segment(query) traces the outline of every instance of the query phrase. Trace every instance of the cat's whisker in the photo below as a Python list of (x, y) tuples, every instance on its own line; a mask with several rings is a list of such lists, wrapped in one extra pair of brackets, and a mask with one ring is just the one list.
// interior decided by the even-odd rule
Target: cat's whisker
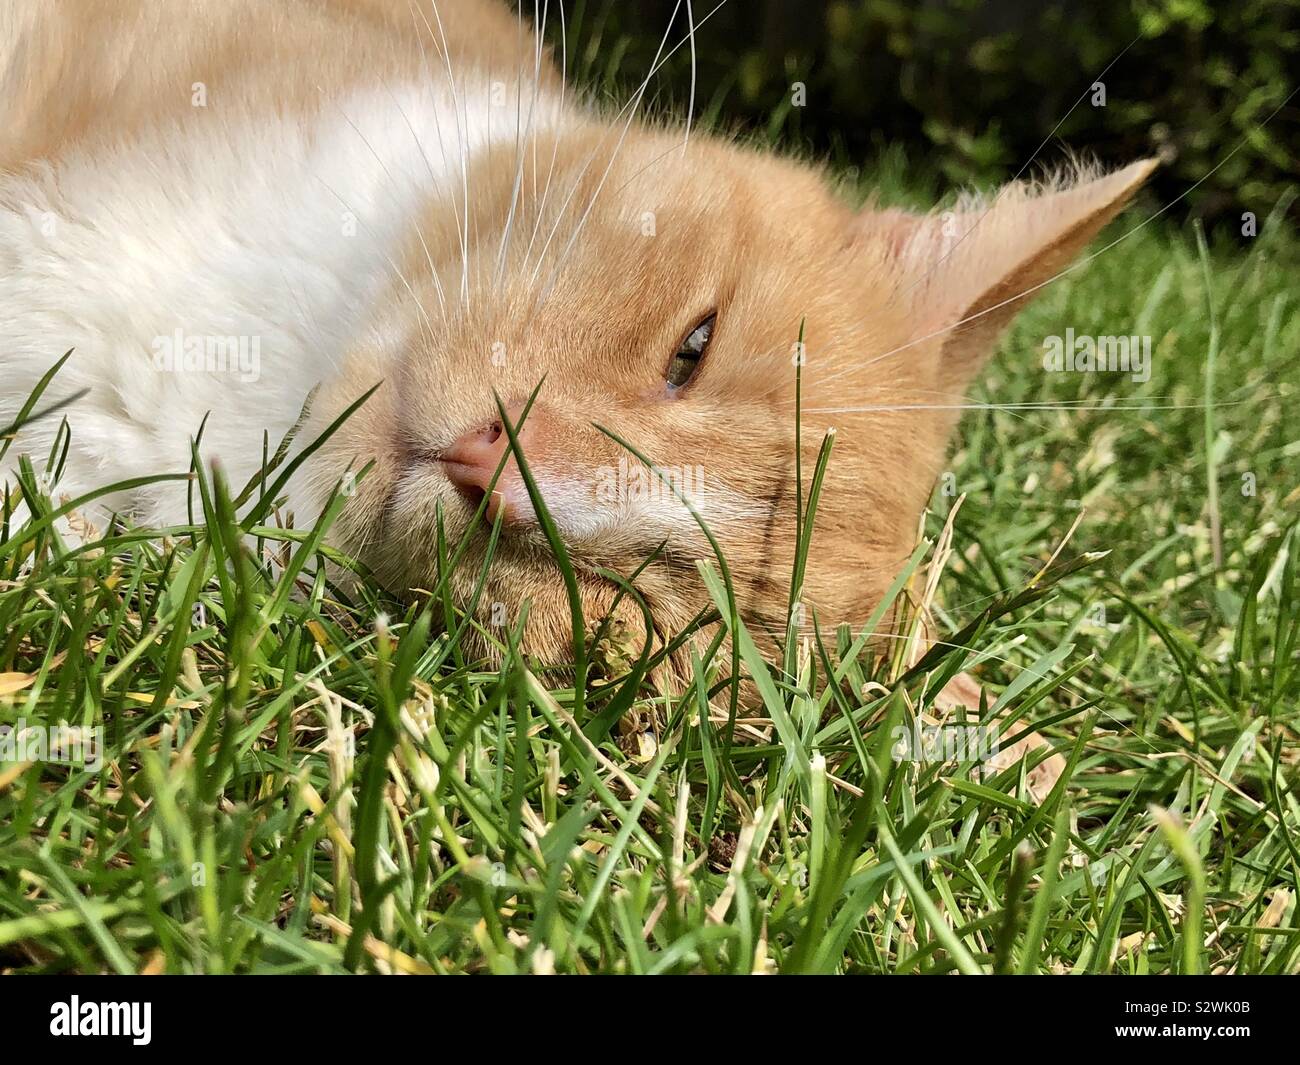
[[(429, 244), (425, 242), (424, 231), (420, 227), (419, 221), (412, 221), (412, 225), (420, 245), (424, 250), (425, 259), (428, 260), (430, 273), (432, 273), (435, 284), (435, 293), (438, 297), (438, 303), (442, 310), (442, 319), (445, 323), (447, 319), (447, 305), (442, 293), (442, 283), (438, 279), (438, 274), (433, 265), (433, 256), (429, 250)], [(343, 119), (351, 128), (380, 166), (390, 184), (396, 187), (396, 182), (391, 171), (378, 152), (374, 151), (374, 147), (347, 114), (341, 112)], [(398, 103), (398, 112), (403, 110)], [(357, 217), (356, 212), (352, 212), (352, 216)], [(421, 305), (421, 311), (425, 308)], [(403, 277), (403, 281), (407, 279)], [(428, 319), (428, 315), (424, 316)]]
[[(540, 295), (540, 300), (544, 302), (556, 280), (560, 269), (576, 242), (590, 215), (621, 150), (651, 81), (660, 68), (689, 40), (694, 50), (694, 34), (697, 27), (692, 20), (688, 36), (664, 53), (674, 22), (683, 0), (678, 0), (670, 16), (666, 30), (647, 74), (634, 96), (615, 119), (631, 106), (631, 111), (604, 172), (582, 216), (578, 221), (570, 238), (558, 259), (553, 266), (546, 285)], [(698, 25), (702, 25), (725, 4), (726, 0), (721, 0)], [(539, 256), (538, 269), (543, 258)], [(537, 281), (535, 271), (533, 281)]]
[[(467, 131), (468, 127), (468, 114), (465, 102), (458, 91), (450, 57), (450, 49), (436, 0), (429, 0), (442, 42), (440, 53), (444, 60), (457, 128), (457, 142), (462, 189), (463, 216), (460, 220), (460, 242), (462, 261), (461, 304), (468, 311), (470, 307), (469, 262), (469, 196), (468, 159), (469, 151)], [(433, 35), (433, 29), (421, 12), (431, 39), (437, 48), (437, 42)]]
[[(544, 220), (544, 210), (551, 183), (551, 174), (548, 173), (547, 183), (534, 225), (534, 231), (525, 253), (524, 260), (526, 265), (541, 225)], [(629, 180), (618, 187), (620, 191), (656, 163), (679, 149), (670, 149), (653, 158), (648, 164), (637, 171)], [(561, 2), (561, 20), (562, 60), (561, 75), (567, 70), (567, 33), (564, 22), (564, 8)], [(576, 182), (562, 207), (546, 244), (548, 244), (579, 185)], [(680, 48), (684, 42), (679, 42), (652, 67), (650, 76), (657, 72)], [(721, 0), (697, 23), (693, 23), (693, 30), (702, 26), (725, 5), (726, 0)], [(578, 176), (579, 182), (602, 145), (598, 145), (588, 158)], [(635, 101), (630, 99), (614, 117), (614, 121), (618, 120)], [(558, 137), (552, 152), (551, 168), (553, 172), (558, 144)], [(545, 255), (546, 246), (538, 257), (538, 270)], [(565, 87), (562, 77), (561, 84), (562, 93)]]
[[(408, 0), (408, 5), (426, 79), (432, 91), (436, 91), (436, 84), (420, 32), (415, 20), (417, 13), (423, 22), (430, 40), (439, 55), (444, 55), (433, 35), (433, 30), (428, 21), (415, 5), (415, 0)], [(461, 208), (453, 194), (450, 199), (464, 269), (467, 265), (468, 249), (462, 233)], [(446, 145), (442, 133), (442, 124), (439, 115), (440, 109), (434, 106), (432, 113), (443, 169), (449, 169)], [(438, 186), (431, 164), (417, 135), (416, 142), (421, 150), (432, 184)], [(464, 205), (466, 220), (468, 215), (468, 201)], [(464, 294), (464, 277), (462, 277), (462, 298)], [(454, 83), (452, 89), (454, 99)]]
[[(443, 289), (428, 244), (417, 216), (412, 223), (417, 238), (422, 248), (430, 270), (444, 323), (447, 321), (447, 309)], [(340, 111), (341, 115), (379, 164), (390, 184), (397, 190), (397, 184), (392, 172), (369, 140), (347, 114)], [(418, 149), (424, 154), (418, 137), (410, 120), (397, 97), (393, 94), (390, 87), (386, 85), (395, 107), (404, 120)]]
[[(646, 172), (665, 158), (683, 151), (686, 146), (685, 142), (682, 146), (668, 149), (658, 154), (636, 171), (624, 182), (615, 189), (616, 193), (620, 192)], [(695, 93), (695, 61), (693, 52), (691, 104), (687, 119), (687, 128), (686, 141), (688, 141), (690, 132), (693, 127), (692, 123)], [(694, 31), (705, 24), (727, 1), (721, 0), (699, 23), (692, 26), (692, 48)], [(659, 66), (663, 65), (681, 47), (681, 42), (664, 57)]]
[[(535, 98), (540, 97), (541, 89), (542, 64), (545, 53), (544, 29), (549, 12), (549, 0), (544, 0), (540, 18), (535, 28), (535, 44), (533, 89)], [(538, 156), (537, 137), (530, 137), (529, 148), (531, 155), (531, 202), (535, 212), (538, 199)], [(552, 138), (552, 168), (558, 151), (558, 130)], [(563, 8), (561, 2), (560, 9), (562, 39), (566, 33), (563, 24)], [(562, 104), (563, 94), (563, 76), (561, 76), (560, 91)], [(546, 120), (558, 119), (559, 115), (548, 114)]]
[(685, 127), (682, 148), (683, 154), (689, 145), (695, 102), (697, 83), (697, 60), (694, 19), (691, 0), (686, 0), (686, 8), (688, 27), (688, 32), (691, 54), (691, 74), (689, 98), (685, 121)]
[[(430, 336), (436, 335), (430, 317), (422, 301), (397, 263), (386, 253), (381, 253), (386, 261), (390, 270), (403, 285), (414, 302), (421, 316)], [(313, 175), (318, 182), (355, 218), (369, 230), (371, 228), (344, 198), (337, 193), (333, 188), (318, 175)]]
[[(533, 131), (541, 88), (542, 55), (544, 50), (542, 34), (549, 3), (542, 7), (541, 20), (537, 19), (537, 2), (534, 0), (534, 20), (535, 24), (534, 63), (532, 90), (526, 127), (520, 130), (521, 98), (523, 80), (521, 69), (517, 76), (516, 91), (516, 171), (509, 210), (499, 246), (493, 288), (499, 292), (504, 276), (507, 254), (521, 198), (526, 147), (531, 144), (534, 157), (534, 183), (536, 179), (536, 143)], [(522, 30), (522, 14), (519, 22)], [(523, 52), (521, 48), (521, 65)]]
[[(540, 202), (534, 208), (534, 223), (528, 244), (521, 259), (525, 267), (530, 257), (544, 218), (557, 160), (564, 120), (564, 96), (566, 88), (567, 61), (568, 57), (567, 44), (567, 22), (564, 9), (563, 0), (560, 0), (561, 63), (560, 96), (556, 106), (557, 112), (557, 127), (552, 140), (552, 152), (545, 183)], [(536, 179), (536, 169), (534, 165), (534, 182)]]
[[(881, 394), (876, 397), (881, 405), (885, 405), (885, 397), (895, 395), (937, 396), (951, 398), (962, 402), (966, 402), (966, 392), (959, 390), (927, 389), (910, 388), (890, 388), (881, 390)], [(1018, 420), (1028, 422), (1032, 420), (1024, 414), (1014, 410), (1007, 409), (1002, 412), (1007, 413)], [(804, 413), (823, 413), (820, 408), (803, 407)], [(890, 410), (898, 408), (896, 403)], [(931, 409), (931, 405), (926, 405), (926, 409)]]
[(804, 407), (805, 413), (824, 414), (919, 411), (924, 410), (994, 410), (1012, 412), (1020, 410), (1039, 411), (1148, 411), (1171, 410), (1199, 410), (1211, 406), (1216, 408), (1237, 405), (1245, 401), (1220, 401), (1212, 403), (1133, 404), (1086, 403), (1086, 401), (1011, 403), (908, 404), (889, 404), (837, 407)]
[[(677, 0), (649, 71), (641, 84), (632, 97), (615, 116), (614, 121), (618, 121), (626, 113), (627, 117), (603, 175), (565, 250), (567, 252), (586, 219), (633, 123), (639, 106), (658, 67), (656, 66), (671, 33), (671, 28), (683, 0)], [(535, 286), (547, 252), (572, 199), (577, 193), (592, 162), (605, 142), (603, 137), (590, 154), (574, 180), (573, 185), (538, 256), (538, 260), (530, 279), (530, 286)], [(538, 301), (543, 301), (551, 286), (549, 281)], [(553, 282), (555, 269), (550, 277)]]
[(342, 369), (341, 364), (332, 351), (332, 346), (321, 330), (316, 320), (308, 312), (302, 298), (301, 290), (294, 287), (281, 263), (278, 268), (286, 292), (296, 305), (300, 320), (305, 327), (309, 338), (314, 333), (317, 343), (316, 350), (326, 358), (335, 373), (340, 373)]
[[(421, 244), (438, 299), (444, 323), (447, 321), (447, 308), (444, 290), (438, 270), (417, 220), (416, 232)], [(432, 166), (422, 143), (412, 123), (398, 100), (394, 96), (394, 103), (404, 120), (421, 155), (431, 179), (433, 178)]]

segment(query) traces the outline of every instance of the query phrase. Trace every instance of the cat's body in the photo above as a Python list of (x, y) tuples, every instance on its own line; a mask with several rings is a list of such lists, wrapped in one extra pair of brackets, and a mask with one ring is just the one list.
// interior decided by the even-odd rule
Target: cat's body
[[(385, 383), (294, 481), (288, 503), (301, 523), (314, 517), (345, 469), (372, 462), (334, 533), (397, 590), (432, 586), (438, 508), (454, 539), (475, 509), (475, 488), (502, 453), (494, 392), (513, 415), (546, 377), (523, 431), (524, 451), (577, 564), (588, 613), (599, 616), (616, 589), (597, 569), (631, 572), (663, 543), (663, 557), (637, 580), (664, 631), (689, 619), (704, 602), (693, 561), (712, 554), (693, 517), (667, 492), (628, 489), (625, 471), (640, 466), (592, 422), (604, 423), (670, 471), (703, 471), (689, 494), (731, 559), (746, 614), (782, 632), (794, 527), (794, 361), (804, 358), (804, 455), (808, 468), (828, 424), (839, 429), (806, 596), (824, 623), (861, 620), (907, 553), (966, 386), (1024, 292), (1061, 270), (1145, 176), (1145, 166), (1031, 201), (1021, 189), (953, 220), (853, 211), (830, 193), (817, 170), (732, 145), (591, 110), (563, 86), (529, 28), (491, 0), (159, 0), (19, 2), (0, 16), (0, 420), (6, 423), (59, 354), (75, 349), (46, 398), (89, 392), (67, 411), (72, 441), (56, 495), (72, 497), (108, 482), (189, 468), (191, 442), (207, 414), (201, 446), (241, 486), (295, 421), (309, 392), (320, 387), (299, 438), (305, 442), (375, 383)], [(558, 659), (568, 655), (569, 608), (514, 467), (498, 483), (506, 527), (483, 604), (532, 602), (531, 648)], [(153, 526), (185, 521), (186, 488), (169, 482), (117, 494), (99, 504)], [(663, 381), (674, 352), (706, 322), (711, 331), (681, 388)], [(59, 425), (52, 419), (25, 428), (18, 444), (42, 468)], [(182, 351), (214, 348), (244, 345), (239, 369), (195, 368)], [(473, 584), (473, 551), (458, 587)]]

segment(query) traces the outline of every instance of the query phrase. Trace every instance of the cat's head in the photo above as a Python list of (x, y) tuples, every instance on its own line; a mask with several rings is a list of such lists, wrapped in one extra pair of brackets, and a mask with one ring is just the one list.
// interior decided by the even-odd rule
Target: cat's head
[[(537, 393), (517, 432), (529, 468), (574, 565), (590, 631), (618, 594), (605, 570), (632, 577), (663, 635), (676, 630), (709, 602), (695, 565), (715, 553), (692, 512), (613, 437), (632, 444), (686, 495), (725, 553), (743, 614), (759, 633), (784, 634), (796, 529), (795, 364), (802, 362), (802, 465), (805, 493), (824, 433), (834, 426), (835, 442), (820, 501), (802, 601), (824, 626), (863, 621), (909, 554), (967, 389), (1004, 327), (1034, 291), (1067, 267), (1153, 168), (1144, 162), (1105, 176), (1083, 175), (1037, 187), (1013, 186), (984, 202), (929, 216), (849, 207), (817, 169), (722, 141), (634, 129), (620, 142), (620, 130), (595, 125), (537, 139), (471, 167), (464, 188), (427, 210), (367, 347), (356, 354), (333, 409), (382, 376), (386, 383), (331, 446), (339, 460), (376, 460), (339, 522), (342, 539), (397, 589), (432, 589), (438, 580), (439, 512), (449, 552), (460, 541), (507, 446), (495, 396), (514, 422)], [(566, 591), (515, 461), (508, 460), (489, 513), (502, 515), (500, 538), (478, 595), (477, 615), (488, 633), (517, 623), (524, 601), (530, 603), (524, 648), (555, 661), (571, 660), (571, 617)], [(453, 584), (462, 603), (473, 599), (491, 529), (481, 520)], [(639, 628), (640, 609), (626, 596), (619, 613)]]

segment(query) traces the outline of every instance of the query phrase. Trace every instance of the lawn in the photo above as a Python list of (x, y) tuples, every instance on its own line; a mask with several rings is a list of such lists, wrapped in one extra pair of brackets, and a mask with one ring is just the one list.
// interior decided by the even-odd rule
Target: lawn
[[(1298, 761), (1300, 757), (1297, 363), (1300, 248), (1279, 211), (1251, 238), (1211, 240), (1160, 218), (1113, 244), (1152, 212), (1133, 208), (1093, 247), (1097, 257), (1056, 283), (1020, 318), (973, 396), (947, 476), (936, 486), (927, 535), (896, 588), (907, 615), (927, 607), (939, 641), (927, 656), (883, 653), (855, 632), (801, 629), (778, 661), (765, 661), (741, 631), (735, 645), (763, 708), (732, 707), (729, 652), (703, 656), (691, 691), (664, 697), (638, 686), (637, 662), (608, 658), (583, 697), (509, 649), (502, 669), (464, 660), (455, 606), (441, 594), (403, 605), (366, 580), (346, 592), (331, 581), (319, 532), (279, 530), (271, 518), (283, 462), (243, 494), (203, 471), (194, 483), (194, 524), (166, 531), (122, 529), (80, 548), (61, 541), (38, 484), (43, 455), (23, 477), (34, 516), (6, 520), (0, 542), (0, 723), (61, 722), (103, 728), (102, 767), (0, 761), (0, 970), (26, 972), (1275, 972), (1300, 971)], [(991, 776), (975, 761), (897, 761), (893, 742), (959, 669), (976, 674), (1006, 740), (1033, 727), (1066, 759), (1066, 770), (1041, 803), (1028, 794), (1023, 764)], [(1043, 372), (1043, 339), (1065, 331), (1151, 336), (1150, 379)], [(718, 564), (709, 561), (723, 621), (730, 615)], [(251, 543), (282, 553), (276, 567), (245, 548)], [(941, 534), (957, 500), (948, 552)]]

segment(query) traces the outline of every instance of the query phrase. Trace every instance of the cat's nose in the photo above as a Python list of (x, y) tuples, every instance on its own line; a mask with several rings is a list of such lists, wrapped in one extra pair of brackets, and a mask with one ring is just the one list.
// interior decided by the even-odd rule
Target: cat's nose
[[(476, 503), (491, 490), (487, 511), (488, 520), (495, 521), (499, 511), (505, 524), (530, 520), (533, 512), (524, 483), (512, 454), (493, 485), (493, 477), (509, 451), (509, 438), (499, 419), (464, 434), (438, 456), (447, 477)], [(538, 414), (534, 410), (521, 426), (519, 420), (523, 410), (522, 405), (511, 405), (506, 412), (521, 447), (525, 449), (533, 436), (532, 423)]]

